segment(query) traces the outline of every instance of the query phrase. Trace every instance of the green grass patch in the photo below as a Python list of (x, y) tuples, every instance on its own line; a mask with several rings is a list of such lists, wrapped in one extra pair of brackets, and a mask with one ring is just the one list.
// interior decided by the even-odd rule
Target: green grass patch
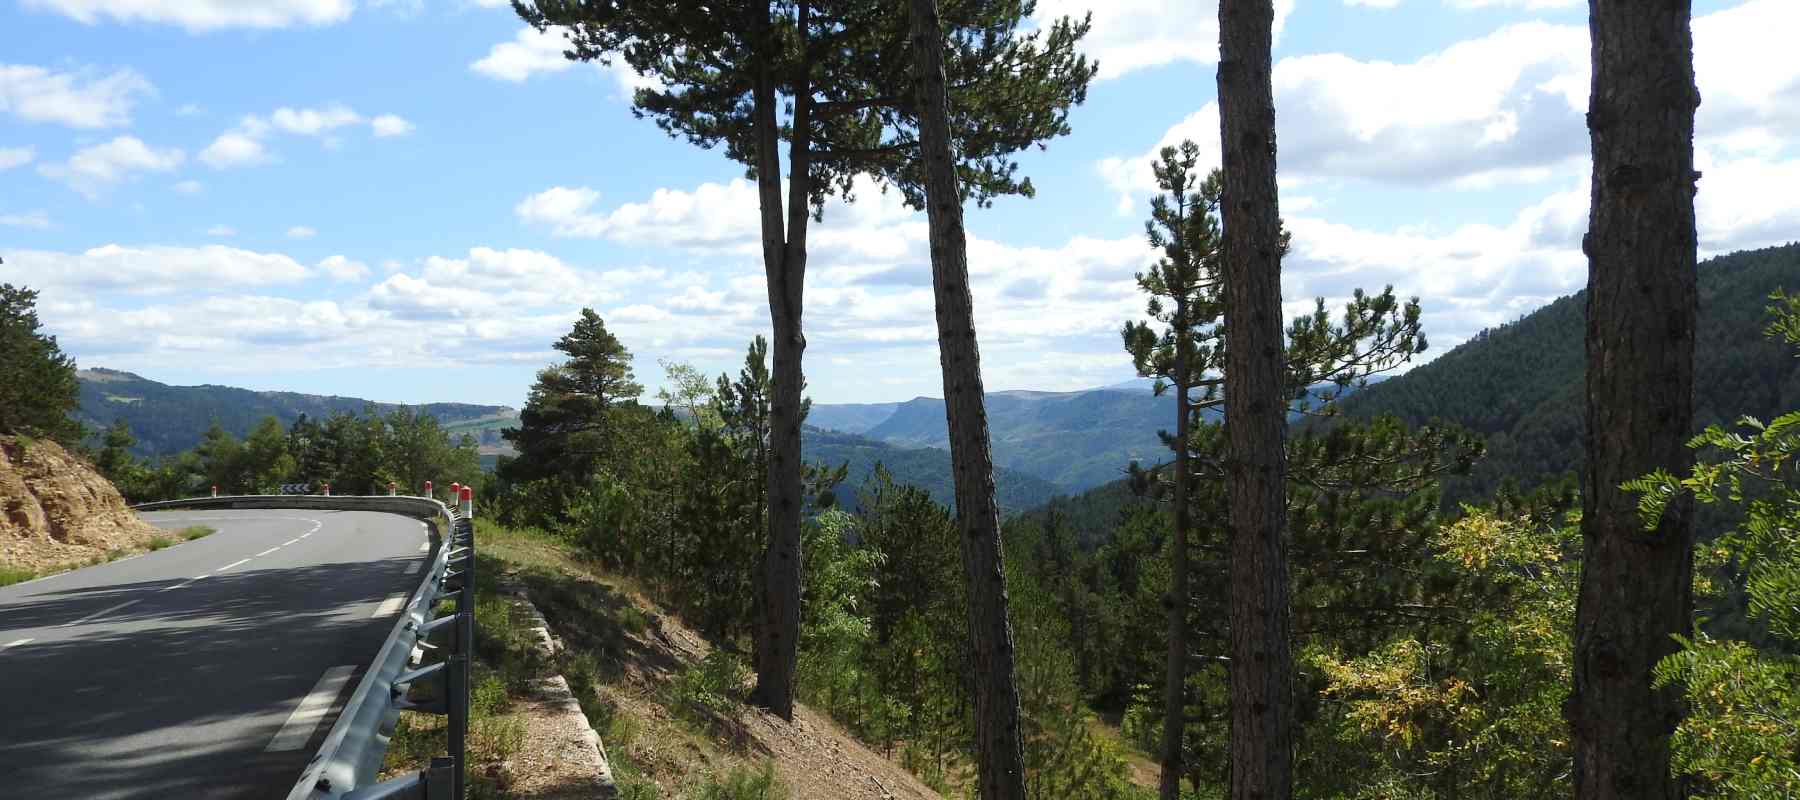
[(38, 577), (38, 573), (32, 570), (14, 567), (0, 566), (0, 587), (24, 582)]
[(175, 540), (169, 537), (163, 536), (155, 536), (150, 539), (148, 543), (148, 547), (150, 551), (156, 551), (168, 548), (176, 544)]
[(696, 800), (786, 800), (789, 796), (788, 788), (776, 777), (773, 761), (764, 761), (759, 766), (735, 765), (722, 774), (716, 773), (710, 774), (696, 789), (692, 796)]
[(216, 529), (209, 526), (200, 525), (184, 528), (177, 532), (178, 536), (185, 541), (192, 541), (215, 533)]

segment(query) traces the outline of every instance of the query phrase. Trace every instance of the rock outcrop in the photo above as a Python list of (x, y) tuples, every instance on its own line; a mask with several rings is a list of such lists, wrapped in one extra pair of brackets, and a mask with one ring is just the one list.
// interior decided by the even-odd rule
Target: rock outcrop
[(141, 549), (159, 531), (132, 513), (115, 487), (85, 462), (53, 442), (0, 435), (0, 566), (44, 572), (77, 566), (105, 557), (109, 551)]

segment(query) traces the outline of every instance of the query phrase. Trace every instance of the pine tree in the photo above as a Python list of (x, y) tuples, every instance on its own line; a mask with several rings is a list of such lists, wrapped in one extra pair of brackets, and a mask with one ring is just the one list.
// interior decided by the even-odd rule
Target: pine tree
[(593, 310), (584, 308), (571, 331), (559, 339), (553, 347), (568, 356), (567, 361), (540, 371), (520, 417), (520, 426), (502, 433), (519, 450), (519, 457), (508, 464), (509, 477), (520, 480), (551, 478), (581, 480), (592, 474), (596, 466), (612, 453), (612, 411), (617, 404), (633, 404), (644, 389), (633, 378), (630, 353)]
[(40, 332), (41, 325), (35, 309), (38, 292), (9, 284), (0, 284), (0, 433), (42, 436), (73, 447), (82, 437), (81, 426), (68, 415), (79, 405), (79, 389), (74, 361), (60, 350), (55, 337)]
[(1678, 497), (1648, 536), (1641, 528), (1636, 499), (1623, 485), (1655, 470), (1685, 474), (1694, 460), (1685, 444), (1694, 424), (1694, 353), (1697, 317), (1694, 128), (1697, 105), (1690, 0), (1646, 4), (1629, 0), (1590, 0), (1593, 76), (1587, 117), (1593, 153), (1589, 229), (1582, 243), (1589, 262), (1585, 387), (1586, 427), (1582, 530), (1584, 546), (1575, 640), (1574, 687), (1567, 709), (1575, 750), (1574, 784), (1577, 798), (1676, 798), (1684, 795), (1683, 783), (1669, 772), (1670, 737), (1683, 713), (1678, 689), (1653, 685), (1652, 670), (1691, 630), (1694, 529), (1691, 498)]
[(118, 418), (109, 426), (102, 437), (101, 448), (95, 458), (95, 465), (103, 476), (120, 488), (123, 494), (142, 467), (129, 451), (138, 443), (125, 419)]
[(1201, 383), (1206, 399), (1216, 398), (1217, 379), (1205, 377), (1221, 370), (1223, 352), (1222, 331), (1215, 325), (1221, 312), (1218, 300), (1218, 230), (1216, 219), (1221, 181), (1216, 171), (1202, 183), (1195, 171), (1200, 149), (1190, 140), (1179, 147), (1164, 147), (1153, 170), (1163, 194), (1153, 198), (1151, 219), (1146, 222), (1147, 238), (1163, 255), (1148, 272), (1136, 275), (1140, 288), (1150, 296), (1146, 312), (1164, 328), (1157, 332), (1148, 322), (1126, 323), (1123, 340), (1140, 376), (1156, 378), (1155, 392), (1174, 388), (1176, 403), (1176, 431), (1169, 444), (1175, 451), (1173, 474), (1173, 535), (1169, 550), (1171, 575), (1167, 608), (1167, 653), (1164, 686), (1164, 715), (1159, 792), (1161, 800), (1178, 800), (1183, 769), (1182, 756), (1187, 714), (1188, 611), (1189, 607), (1188, 555), (1192, 505), (1189, 432), (1195, 411), (1191, 392)]
[[(723, 144), (727, 157), (744, 165), (757, 182), (763, 257), (773, 333), (768, 549), (764, 558), (763, 622), (759, 632), (756, 702), (790, 719), (800, 609), (802, 481), (803, 295), (808, 227), (830, 195), (848, 196), (855, 175), (866, 174), (900, 191), (914, 207), (923, 205), (923, 176), (918, 167), (915, 99), (897, 85), (910, 68), (908, 12), (902, 4), (868, 0), (726, 0), (702, 4), (686, 0), (535, 0), (513, 4), (520, 17), (539, 30), (566, 26), (572, 59), (609, 62), (616, 59), (664, 87), (636, 91), (633, 112), (650, 117), (667, 132), (708, 149)], [(962, 98), (955, 121), (963, 188), (982, 203), (997, 195), (1033, 193), (1030, 181), (1017, 175), (1012, 154), (1067, 131), (1067, 108), (1083, 99), (1094, 70), (1073, 48), (1088, 26), (1061, 19), (1039, 33), (1012, 35), (1034, 4), (1017, 0), (956, 0), (947, 7), (943, 26), (953, 46), (950, 79)], [(785, 207), (779, 145), (788, 144)]]
[(1276, 180), (1276, 136), (1271, 63), (1273, 8), (1271, 0), (1219, 0), (1220, 57), (1217, 77), (1226, 196), (1222, 208), (1226, 323), (1229, 342), (1225, 391), (1231, 561), (1231, 800), (1288, 800), (1292, 795), (1292, 701), (1293, 660), (1290, 642), (1289, 574), (1285, 541), (1286, 480), (1284, 450), (1287, 406), (1283, 391), (1299, 387), (1283, 387), (1280, 281), (1281, 231)]

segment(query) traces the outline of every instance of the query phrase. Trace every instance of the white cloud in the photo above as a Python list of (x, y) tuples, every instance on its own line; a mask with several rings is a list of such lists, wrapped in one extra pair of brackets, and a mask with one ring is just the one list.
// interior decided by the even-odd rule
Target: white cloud
[[(1099, 62), (1098, 80), (1113, 79), (1134, 70), (1183, 61), (1210, 65), (1218, 60), (1218, 0), (1040, 0), (1034, 17), (1041, 23), (1065, 16), (1078, 20), (1091, 12), (1093, 25), (1081, 45), (1083, 52)], [(1275, 39), (1278, 44), (1287, 18), (1294, 9), (1294, 0), (1275, 0)]]
[(413, 131), (415, 126), (407, 120), (397, 115), (391, 114), (384, 114), (374, 118), (371, 122), (373, 132), (376, 137), (392, 137), (405, 135)]
[(341, 22), (350, 16), (354, 7), (353, 0), (179, 0), (24, 0), (26, 6), (56, 12), (85, 24), (93, 24), (105, 20), (129, 23), (144, 22), (176, 25), (193, 32), (205, 32), (230, 28), (273, 29), (299, 25), (321, 26)]
[[(1408, 63), (1362, 60), (1333, 52), (1283, 58), (1274, 67), (1274, 85), (1283, 178), (1293, 180), (1348, 178), (1407, 185), (1482, 188), (1509, 183), (1532, 183), (1583, 171), (1588, 149), (1585, 121), (1589, 76), (1589, 38), (1585, 26), (1533, 22), (1506, 26), (1484, 36), (1462, 41)], [(1694, 21), (1697, 78), (1703, 99), (1697, 122), (1700, 142), (1768, 153), (1800, 140), (1800, 59), (1769, 59), (1765, 54), (1785, 49), (1784, 32), (1800, 28), (1800, 4), (1784, 0), (1754, 0)], [(1218, 104), (1210, 102), (1164, 133), (1157, 145), (1137, 156), (1103, 159), (1096, 167), (1128, 207), (1136, 195), (1155, 189), (1149, 166), (1159, 147), (1190, 137), (1202, 146), (1205, 164), (1218, 164)]]
[(131, 136), (119, 136), (105, 143), (88, 147), (76, 152), (67, 162), (39, 166), (40, 174), (63, 182), (92, 199), (111, 186), (126, 180), (139, 172), (166, 172), (176, 169), (185, 159), (183, 152), (176, 148), (156, 149)]
[(548, 253), (536, 250), (477, 247), (470, 249), (466, 258), (428, 257), (419, 262), (416, 273), (398, 272), (370, 289), (370, 306), (402, 317), (423, 319), (487, 317), (495, 314), (497, 309), (563, 307), (572, 304), (595, 304), (615, 300), (619, 295), (588, 271), (577, 268)]
[(627, 203), (605, 214), (594, 209), (599, 193), (586, 187), (555, 187), (525, 198), (514, 209), (521, 221), (549, 226), (557, 236), (610, 239), (627, 242), (657, 242), (702, 249), (744, 249), (753, 247), (761, 233), (756, 214), (757, 196), (753, 183), (736, 178), (728, 184), (703, 183), (692, 192), (665, 188), (655, 190), (646, 202)]
[(1527, 10), (1538, 10), (1570, 8), (1582, 5), (1583, 0), (1448, 0), (1448, 4), (1459, 9), (1507, 8), (1519, 8)]
[(1345, 5), (1352, 6), (1362, 6), (1379, 9), (1389, 9), (1397, 7), (1401, 0), (1344, 0)]
[(361, 122), (363, 117), (347, 107), (339, 104), (322, 109), (296, 109), (285, 107), (276, 109), (269, 118), (268, 123), (278, 130), (299, 135), (317, 136), (345, 126)]
[[(199, 193), (203, 188), (200, 182), (193, 180), (184, 180), (172, 185), (174, 190), (180, 193), (190, 195)], [(202, 157), (205, 157), (203, 152)]]
[(335, 280), (345, 282), (356, 281), (367, 277), (371, 272), (367, 265), (340, 255), (333, 255), (319, 262), (318, 267), (324, 272)]
[(286, 237), (294, 239), (309, 239), (315, 236), (317, 232), (313, 228), (305, 226), (292, 226), (286, 232)]
[(216, 169), (220, 169), (264, 163), (271, 158), (260, 140), (241, 132), (229, 131), (218, 137), (197, 155), (199, 160)]
[[(217, 169), (268, 163), (274, 159), (266, 143), (277, 132), (322, 139), (329, 147), (337, 143), (332, 132), (367, 121), (362, 115), (341, 103), (321, 108), (278, 108), (266, 117), (253, 114), (244, 116), (237, 125), (221, 134), (199, 154), (200, 160)], [(411, 123), (393, 114), (383, 114), (369, 121), (375, 137), (384, 137), (401, 135), (411, 130)]]
[(18, 147), (14, 148), (0, 148), (0, 171), (28, 164), (34, 159), (35, 155), (33, 148), (29, 147)]
[[(563, 54), (568, 45), (565, 34), (558, 28), (551, 28), (541, 32), (529, 26), (519, 29), (513, 40), (492, 45), (488, 54), (470, 65), (471, 70), (489, 77), (510, 82), (523, 82), (535, 74), (560, 73), (578, 66), (578, 62), (567, 59)], [(622, 98), (630, 98), (638, 88), (659, 88), (661, 84), (636, 72), (619, 60), (609, 64), (594, 63), (594, 67), (612, 77)]]
[(221, 224), (215, 224), (207, 229), (206, 233), (210, 236), (219, 237), (230, 237), (236, 235), (236, 230), (229, 226)]
[(9, 265), (34, 276), (39, 283), (62, 290), (89, 292), (110, 291), (138, 294), (209, 293), (220, 288), (290, 283), (308, 277), (308, 269), (285, 255), (257, 252), (215, 244), (198, 247), (168, 246), (127, 246), (111, 244), (80, 252), (20, 251), (6, 253)]
[(100, 128), (120, 126), (129, 123), (131, 108), (140, 96), (154, 95), (154, 88), (146, 79), (130, 69), (119, 69), (103, 75), (94, 70), (83, 70), (76, 72), (53, 72), (43, 67), (0, 63), (0, 112), (10, 113), (30, 122), (53, 122), (76, 128)]
[(50, 219), (46, 213), (41, 211), (34, 211), (17, 214), (0, 214), (0, 226), (40, 229), (48, 229), (51, 225)]

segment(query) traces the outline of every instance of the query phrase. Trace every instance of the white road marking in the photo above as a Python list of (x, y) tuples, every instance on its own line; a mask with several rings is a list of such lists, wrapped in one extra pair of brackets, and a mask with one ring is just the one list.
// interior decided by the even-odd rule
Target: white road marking
[(415, 560), (407, 567), (404, 574), (411, 575), (418, 573), (423, 565), (423, 561)]
[(281, 545), (283, 547), (292, 545), (300, 541), (299, 537), (294, 538), (296, 539), (291, 539)]
[(251, 558), (245, 558), (231, 564), (226, 565), (215, 570), (215, 572), (222, 572), (243, 564), (248, 562)]
[(257, 554), (252, 557), (261, 557), (275, 552), (279, 550), (281, 546), (275, 546), (277, 547), (272, 547)]
[(329, 711), (339, 693), (357, 668), (353, 665), (329, 667), (309, 694), (304, 697), (266, 747), (265, 752), (281, 752), (301, 749), (310, 739), (314, 731)]
[(300, 539), (304, 539), (309, 537), (313, 534), (310, 530), (309, 532), (298, 537)]
[(0, 652), (8, 649), (28, 643), (35, 639), (28, 637), (12, 641), (3, 646), (0, 646)]
[(142, 600), (141, 599), (127, 601), (110, 607), (73, 621), (65, 623), (60, 627), (68, 627), (86, 622), (136, 604)]
[(418, 552), (428, 552), (430, 548), (430, 542), (426, 541), (421, 543)]
[(158, 592), (165, 592), (185, 587), (193, 583), (206, 577), (206, 575), (202, 575), (182, 582), (178, 584), (171, 585), (158, 590)]
[(370, 616), (371, 619), (389, 616), (399, 612), (404, 606), (407, 600), (407, 594), (394, 594), (383, 601)]

